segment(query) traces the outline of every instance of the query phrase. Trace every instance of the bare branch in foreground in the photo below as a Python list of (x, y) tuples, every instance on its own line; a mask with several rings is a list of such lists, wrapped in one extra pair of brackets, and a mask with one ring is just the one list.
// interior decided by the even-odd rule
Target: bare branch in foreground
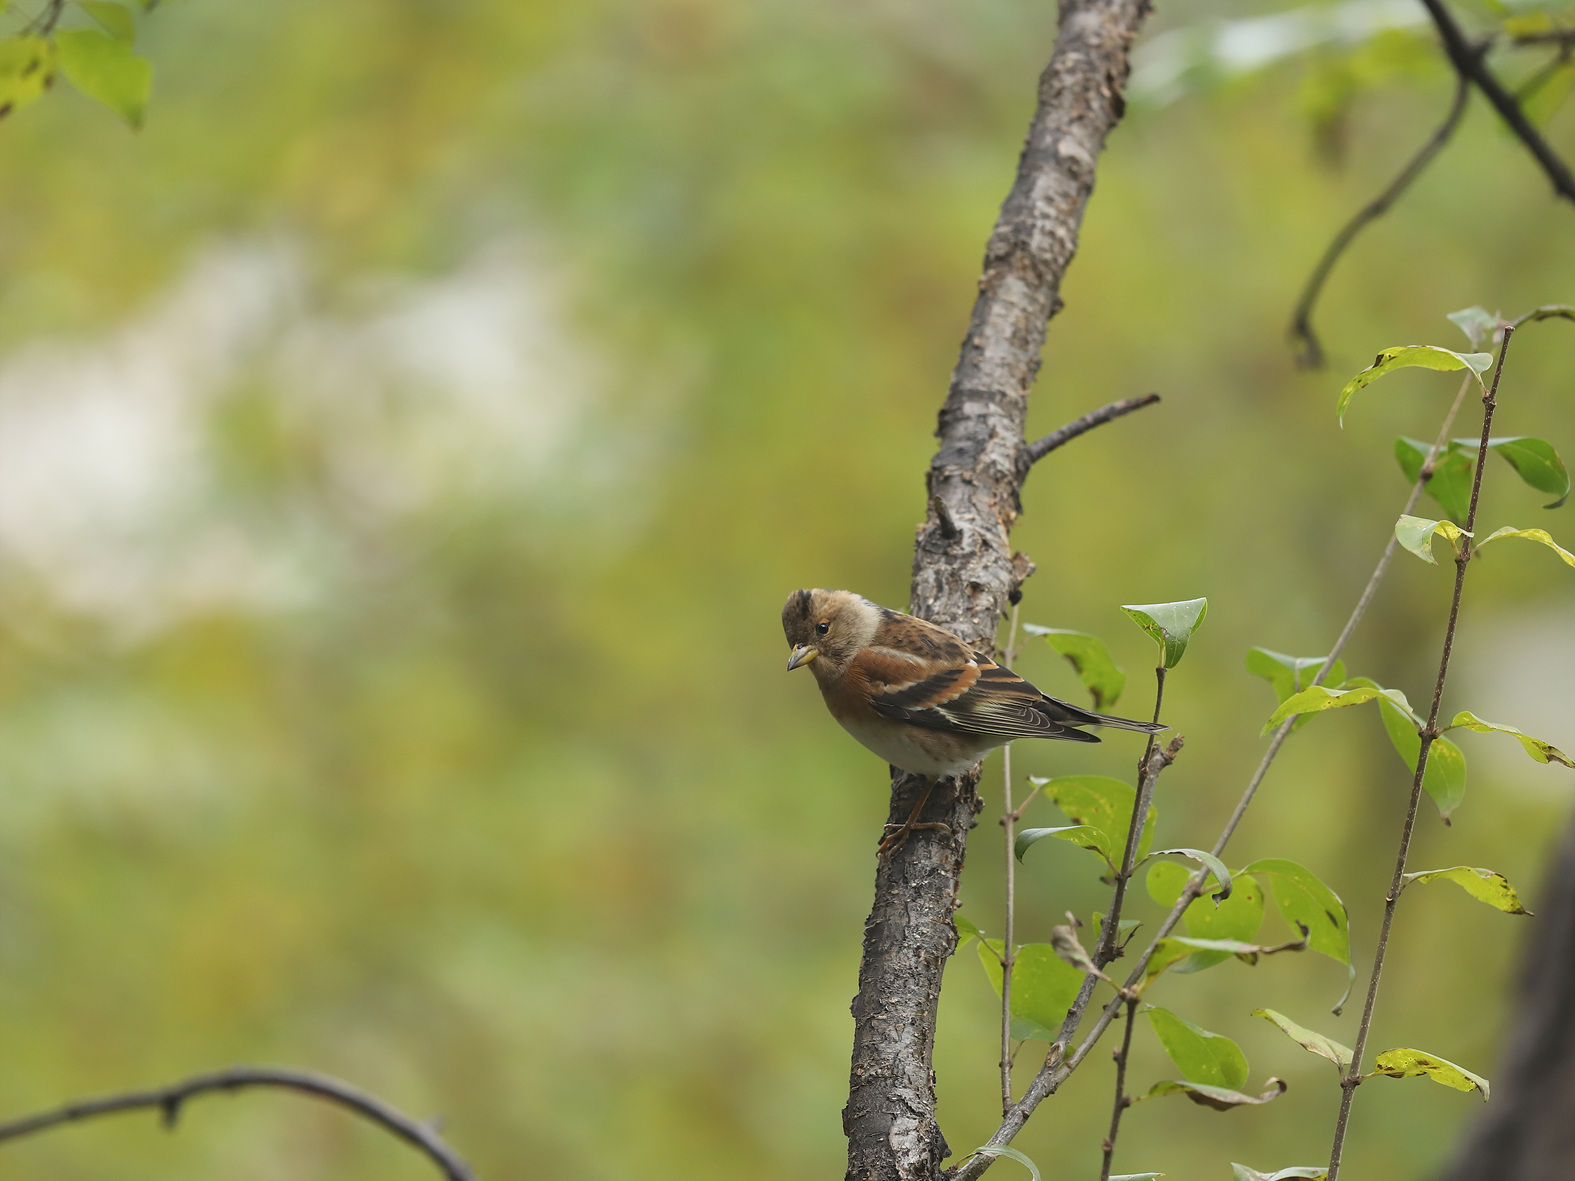
[(1134, 411), (1159, 402), (1161, 398), (1156, 392), (1141, 397), (1122, 399), (1108, 404), (1065, 425), (1024, 447), (1019, 460), (1019, 467), (1025, 473), (1035, 463), (1051, 452), (1090, 430)]
[[(1333, 268), (1360, 232), (1370, 223), (1385, 214), (1419, 176), (1448, 142), (1461, 121), (1469, 92), (1469, 81), (1465, 74), (1457, 72), (1457, 83), (1448, 114), (1426, 142), (1379, 195), (1355, 214), (1335, 235), (1309, 277), (1294, 310), (1289, 333), (1292, 339), (1300, 341), (1303, 346), (1297, 358), (1298, 364), (1308, 368), (1322, 368), (1325, 359), (1323, 349), (1311, 322), (1314, 309)], [(1486, 47), (1481, 45), (1473, 50), (1479, 55)]]
[(336, 1104), (380, 1127), (419, 1150), (438, 1166), (447, 1181), (475, 1181), (475, 1174), (430, 1125), (411, 1118), (376, 1097), (330, 1076), (288, 1069), (244, 1066), (193, 1076), (170, 1085), (149, 1090), (125, 1092), (70, 1103), (56, 1109), (0, 1123), (0, 1142), (101, 1116), (143, 1109), (159, 1109), (165, 1126), (173, 1128), (186, 1101), (205, 1093), (232, 1092), (251, 1087), (269, 1087), (295, 1091)]

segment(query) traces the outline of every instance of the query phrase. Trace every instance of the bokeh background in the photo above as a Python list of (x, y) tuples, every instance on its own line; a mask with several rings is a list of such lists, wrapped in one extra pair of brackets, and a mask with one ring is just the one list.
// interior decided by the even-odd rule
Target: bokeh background
[[(140, 134), (64, 86), (0, 126), (0, 1108), (10, 1114), (244, 1060), (338, 1073), (443, 1126), (487, 1180), (840, 1176), (851, 999), (886, 795), (884, 768), (830, 723), (807, 676), (784, 677), (779, 604), (798, 585), (847, 586), (902, 606), (938, 404), (1054, 32), (1054, 4), (1024, 0), (585, 0), (575, 3), (427, 0), (184, 0), (139, 21), (158, 77)], [(1463, 342), (1445, 312), (1571, 301), (1575, 216), (1476, 100), (1455, 145), (1335, 273), (1322, 315), (1332, 368), (1297, 371), (1283, 330), (1300, 281), (1335, 228), (1442, 118), (1452, 82), (1408, 11), (1378, 38), (1182, 71), (1160, 42), (1104, 159), (1030, 416), (1038, 433), (1114, 398), (1157, 390), (1164, 403), (1078, 441), (1033, 473), (1015, 541), (1036, 560), (1023, 618), (1102, 634), (1132, 675), (1123, 710), (1148, 711), (1152, 648), (1116, 605), (1207, 595), (1212, 606), (1167, 699), (1189, 745), (1159, 792), (1161, 842), (1208, 846), (1260, 754), (1271, 692), (1242, 669), (1250, 644), (1310, 655), (1331, 643), (1406, 497), (1392, 438), (1433, 435), (1455, 380), (1404, 373), (1371, 390), (1336, 429), (1334, 393), (1380, 346)], [(1190, 1181), (1325, 1159), (1337, 1094), (1332, 1070), (1247, 1013), (1266, 1004), (1350, 1042), (1357, 1015), (1328, 1016), (1345, 972), (1328, 961), (1284, 956), (1164, 982), (1153, 999), (1243, 1043), (1254, 1073), (1291, 1082), (1280, 1102), (1223, 1116), (1171, 1098), (1133, 1109), (1116, 1164)], [(135, 1116), (6, 1146), (0, 1175), (51, 1180), (419, 1178), (430, 1166), (392, 1141), (310, 1101), (259, 1094), (192, 1105), (174, 1136)], [(1368, 710), (1349, 710), (1297, 733), (1231, 847), (1232, 863), (1278, 854), (1308, 864), (1346, 898), (1365, 975), (1409, 778)], [(1448, 709), (1468, 708), (1575, 747), (1575, 574), (1542, 548), (1504, 546), (1473, 569)], [(1492, 1075), (1526, 922), (1440, 886), (1404, 900), (1373, 1045), (1418, 1045)], [(1575, 783), (1494, 736), (1465, 735), (1471, 785), (1452, 829), (1425, 817), (1412, 864), (1494, 866), (1534, 897)], [(948, 970), (936, 1056), (943, 1128), (961, 1153), (995, 1126), (996, 1000), (971, 952)], [(1425, 1178), (1479, 1105), (1415, 1079), (1362, 1089), (1349, 1153), (1354, 1177)], [(1447, 606), (1449, 572), (1402, 556), (1347, 656), (1352, 669), (1425, 697)], [(1575, 329), (1552, 322), (1518, 337), (1498, 424), (1575, 452)], [(1102, 1051), (1017, 1141), (1051, 1178), (1095, 1176), (1111, 1081)], [(1093, 858), (1069, 846), (1032, 856), (1022, 874), (1021, 937), (1103, 904)], [(974, 922), (999, 932), (998, 761), (992, 760), (962, 897)], [(1575, 541), (1575, 526), (1494, 461), (1482, 514)], [(1138, 748), (1118, 735), (1098, 749), (1019, 743), (1020, 770), (1127, 774)], [(1150, 33), (1262, 15), (1279, 5), (1195, 1), (1163, 7)], [(1019, 667), (1051, 692), (1077, 696), (1075, 677), (1047, 648), (1029, 646)], [(1173, 1073), (1149, 1033), (1138, 1031), (1137, 1084)], [(1549, 136), (1575, 156), (1575, 122), (1551, 110)]]

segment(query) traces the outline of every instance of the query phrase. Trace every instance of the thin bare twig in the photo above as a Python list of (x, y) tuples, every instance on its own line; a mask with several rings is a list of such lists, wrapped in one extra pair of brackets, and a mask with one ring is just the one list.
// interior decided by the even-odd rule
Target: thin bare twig
[(1122, 1046), (1114, 1055), (1116, 1067), (1115, 1093), (1109, 1134), (1103, 1143), (1103, 1154), (1100, 1181), (1109, 1181), (1116, 1142), (1118, 1137), (1122, 1117), (1126, 1109), (1131, 1106), (1132, 1097), (1125, 1093), (1126, 1074), (1132, 1037), (1132, 1032), (1138, 1000), (1136, 996), (1131, 996), (1127, 1001)]
[(1483, 423), (1467, 516), (1457, 554), (1454, 587), (1435, 686), (1425, 726), (1419, 730), (1420, 743), (1412, 786), (1374, 956), (1369, 985), (1349, 1067), (1342, 1080), (1342, 1099), (1332, 1144), (1328, 1181), (1337, 1181), (1356, 1088), (1362, 1083), (1361, 1067), (1371, 1027), (1395, 911), (1403, 886), (1407, 860), (1431, 748), (1440, 733), (1437, 723), (1457, 629), (1466, 571), (1472, 555), (1472, 538), (1501, 375), (1515, 329), (1508, 325), (1504, 330), (1491, 388), (1483, 396)]
[[(1464, 113), (1469, 92), (1469, 83), (1466, 74), (1458, 73), (1455, 91), (1446, 117), (1423, 145), (1379, 195), (1355, 214), (1335, 235), (1309, 277), (1294, 310), (1289, 335), (1303, 344), (1297, 359), (1299, 365), (1310, 368), (1322, 368), (1325, 358), (1321, 343), (1312, 325), (1312, 315), (1323, 288), (1335, 265), (1357, 236), (1368, 224), (1385, 214), (1420, 175), (1452, 137)], [(1473, 48), (1478, 55), (1486, 49), (1484, 45)]]
[(1160, 394), (1152, 393), (1139, 397), (1123, 399), (1110, 403), (1067, 424), (1031, 443), (1025, 444), (1020, 453), (1018, 464), (1020, 473), (1024, 473), (1046, 455), (1093, 428), (1160, 401)]
[(1457, 74), (1469, 79), (1493, 105), (1502, 120), (1538, 162), (1559, 196), (1575, 203), (1575, 175), (1529, 120), (1514, 95), (1503, 85), (1486, 65), (1483, 57), (1469, 41), (1442, 0), (1422, 0), (1440, 35), (1446, 52)]
[(334, 1103), (386, 1130), (425, 1154), (449, 1181), (475, 1181), (475, 1174), (429, 1124), (417, 1121), (370, 1094), (330, 1076), (298, 1070), (244, 1066), (193, 1076), (162, 1088), (114, 1094), (95, 1099), (77, 1101), (52, 1110), (0, 1123), (0, 1142), (92, 1118), (141, 1109), (159, 1109), (166, 1127), (173, 1128), (186, 1101), (203, 1094), (235, 1091), (251, 1087), (270, 1087), (295, 1091)]
[[(1002, 746), (1004, 805), (1002, 823), (1004, 830), (1005, 876), (1005, 900), (1004, 941), (1002, 959), (1001, 1034), (1000, 1076), (1003, 1115), (1012, 1103), (1011, 1002), (1012, 969), (1015, 964), (1015, 891), (1014, 816), (1012, 795), (1011, 743)], [(1008, 667), (1015, 663), (1020, 612), (1020, 599), (1012, 604), (1005, 658)]]

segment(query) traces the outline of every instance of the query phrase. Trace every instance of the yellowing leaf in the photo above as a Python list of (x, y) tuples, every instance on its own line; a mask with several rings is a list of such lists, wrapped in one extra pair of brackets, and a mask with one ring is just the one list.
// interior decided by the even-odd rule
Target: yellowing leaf
[(1394, 531), (1396, 538), (1403, 547), (1430, 564), (1436, 564), (1431, 545), (1434, 535), (1443, 535), (1458, 552), (1458, 542), (1461, 536), (1472, 536), (1450, 520), (1435, 520), (1407, 515), (1403, 515), (1397, 520)]
[(1519, 740), (1527, 752), (1535, 761), (1546, 764), (1554, 761), (1568, 767), (1575, 768), (1575, 762), (1570, 757), (1547, 741), (1528, 735), (1514, 727), (1482, 720), (1468, 711), (1462, 711), (1456, 715), (1447, 729), (1461, 727), (1483, 733), (1497, 732), (1511, 735)]
[(1555, 551), (1566, 564), (1575, 567), (1575, 555), (1559, 546), (1544, 529), (1518, 529), (1511, 526), (1505, 526), (1492, 534), (1477, 545), (1478, 549), (1498, 539), (1512, 537), (1539, 542)]
[(1486, 1102), (1490, 1096), (1490, 1084), (1486, 1079), (1442, 1058), (1415, 1049), (1397, 1048), (1385, 1051), (1377, 1057), (1373, 1074), (1399, 1078), (1406, 1077), (1426, 1076), (1445, 1086), (1465, 1092), (1478, 1091)]
[(55, 46), (43, 38), (25, 34), (0, 40), (0, 117), (18, 110), (37, 100), (53, 79), (56, 57)]
[(1437, 880), (1451, 880), (1472, 896), (1508, 914), (1531, 915), (1530, 911), (1524, 908), (1515, 891), (1505, 876), (1489, 869), (1465, 866), (1456, 866), (1448, 869), (1408, 873), (1403, 876), (1404, 885), (1408, 885), (1414, 882), (1424, 884)]

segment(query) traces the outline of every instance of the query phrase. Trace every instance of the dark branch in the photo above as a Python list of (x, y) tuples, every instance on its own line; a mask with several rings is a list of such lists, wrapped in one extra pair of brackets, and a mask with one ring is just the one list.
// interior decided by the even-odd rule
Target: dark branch
[[(1311, 322), (1316, 303), (1333, 268), (1356, 237), (1368, 224), (1385, 214), (1426, 168), (1451, 138), (1463, 115), (1469, 90), (1468, 78), (1462, 73), (1457, 75), (1457, 84), (1446, 118), (1382, 193), (1357, 213), (1335, 236), (1309, 277), (1293, 313), (1290, 336), (1303, 344), (1297, 363), (1310, 368), (1321, 368), (1324, 361), (1323, 349)], [(1472, 50), (1478, 55), (1484, 50), (1483, 46)]]
[(472, 1170), (431, 1127), (404, 1114), (374, 1096), (334, 1078), (310, 1072), (274, 1068), (236, 1067), (225, 1070), (197, 1075), (162, 1088), (121, 1093), (70, 1103), (56, 1109), (0, 1123), (0, 1142), (92, 1118), (143, 1109), (159, 1109), (166, 1127), (173, 1127), (186, 1100), (213, 1092), (231, 1092), (250, 1087), (271, 1087), (295, 1091), (334, 1103), (377, 1125), (422, 1152), (436, 1164), (448, 1181), (476, 1181)]
[(1564, 28), (1530, 33), (1515, 34), (1511, 39), (1515, 46), (1551, 45), (1565, 47), (1575, 46), (1575, 28)]
[(1468, 40), (1442, 0), (1422, 0), (1440, 34), (1446, 51), (1457, 74), (1470, 80), (1494, 106), (1503, 121), (1539, 163), (1558, 195), (1575, 203), (1575, 176), (1528, 119), (1516, 98), (1487, 67), (1482, 56)]
[[(1148, 0), (1061, 0), (1055, 47), (1039, 81), (1038, 101), (1014, 180), (987, 244), (976, 300), (938, 423), (939, 445), (926, 474), (929, 511), (916, 537), (910, 607), (917, 616), (935, 621), (985, 651), (992, 650), (1002, 614), (1033, 565), (1011, 549), (1010, 530), (1019, 513), (1024, 423), (1049, 319), (1060, 306), (1059, 286), (1075, 252), (1082, 219), (1106, 137), (1122, 118), (1130, 45), (1149, 10)], [(968, 831), (980, 805), (974, 772), (935, 786), (920, 820), (940, 826), (920, 829), (876, 863), (875, 900), (866, 926), (859, 976), (849, 1100), (842, 1117), (849, 1144), (848, 1181), (936, 1181), (949, 1150), (937, 1123), (932, 1057), (941, 974), (957, 943), (953, 917)], [(914, 776), (894, 776), (891, 816), (907, 818), (921, 785)]]
[(1019, 460), (1019, 470), (1024, 473), (1046, 455), (1093, 428), (1160, 401), (1160, 395), (1152, 393), (1141, 397), (1118, 400), (1073, 421), (1023, 447)]

